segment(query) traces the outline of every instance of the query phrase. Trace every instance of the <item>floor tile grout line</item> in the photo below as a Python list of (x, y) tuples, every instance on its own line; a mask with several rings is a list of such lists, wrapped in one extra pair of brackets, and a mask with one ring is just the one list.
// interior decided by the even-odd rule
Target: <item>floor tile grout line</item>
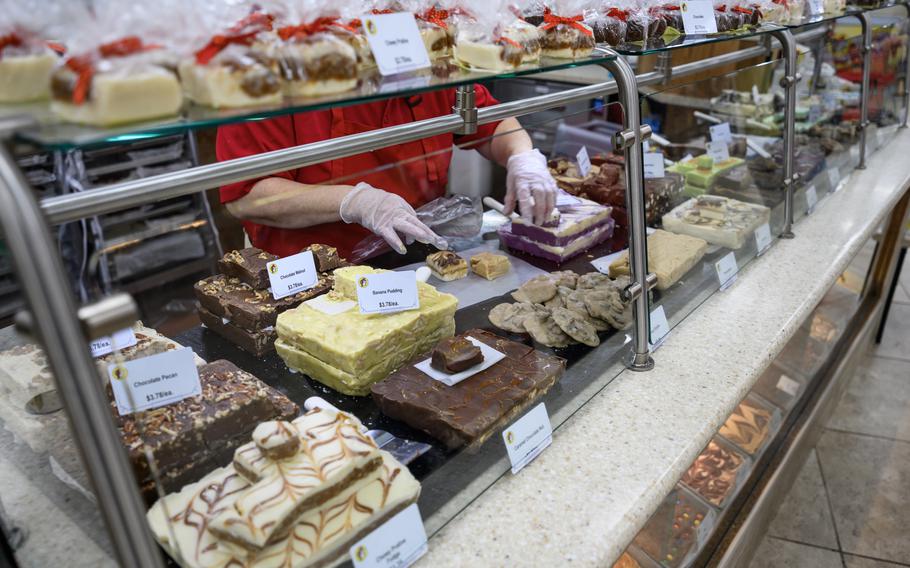
[(910, 358), (905, 358), (890, 356), (883, 355), (874, 353), (874, 347), (872, 352), (867, 353), (869, 357), (882, 359), (891, 361), (898, 362), (910, 363)]
[(910, 564), (904, 562), (883, 558), (870, 556), (866, 555), (847, 552), (842, 552), (842, 557), (847, 555), (875, 561), (898, 566), (910, 566)]
[(830, 552), (841, 553), (840, 550), (828, 547), (802, 541), (790, 538), (784, 537), (767, 535), (767, 538), (779, 540), (794, 544), (798, 544), (804, 546), (825, 550)]
[[(834, 530), (837, 545), (839, 553), (843, 553), (843, 548), (840, 539), (836, 519), (834, 515), (829, 491), (827, 485), (826, 479), (822, 465), (819, 448), (816, 446), (815, 451), (816, 459), (825, 495), (830, 521)], [(845, 566), (845, 561), (842, 554), (842, 561)]]
[(859, 432), (826, 426), (824, 429), (834, 432), (842, 434), (854, 435), (858, 436), (865, 437), (904, 444), (910, 444), (910, 440), (906, 440), (880, 435)]

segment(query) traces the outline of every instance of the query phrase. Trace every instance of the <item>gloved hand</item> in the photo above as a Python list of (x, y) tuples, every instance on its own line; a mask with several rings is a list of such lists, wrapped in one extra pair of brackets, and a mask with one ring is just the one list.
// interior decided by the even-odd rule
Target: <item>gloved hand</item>
[(521, 215), (524, 220), (541, 226), (549, 217), (556, 204), (557, 186), (555, 181), (549, 172), (546, 159), (538, 150), (534, 149), (511, 156), (507, 163), (508, 172), (506, 181), (507, 187), (504, 208), (504, 214), (509, 215), (515, 210), (516, 200), (519, 205)]
[(409, 244), (414, 240), (431, 245), (443, 250), (447, 248), (447, 243), (419, 220), (413, 208), (400, 196), (373, 187), (366, 183), (360, 182), (343, 200), (339, 210), (342, 220), (346, 223), (357, 223), (381, 237), (398, 253), (404, 254), (406, 249), (401, 237), (402, 235)]

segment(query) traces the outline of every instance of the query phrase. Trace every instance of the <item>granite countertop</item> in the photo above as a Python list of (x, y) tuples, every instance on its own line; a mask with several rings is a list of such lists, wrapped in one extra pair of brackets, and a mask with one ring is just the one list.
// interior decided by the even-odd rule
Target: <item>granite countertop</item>
[(516, 476), (505, 475), (443, 528), (431, 541), (428, 554), (419, 562), (423, 566), (563, 565), (608, 566), (618, 557), (716, 431), (883, 220), (910, 183), (910, 171), (903, 161), (910, 144), (910, 130), (900, 130), (897, 137), (870, 157), (867, 170), (854, 172), (842, 190), (822, 200), (814, 213), (795, 225), (796, 239), (780, 241), (769, 252), (740, 271), (740, 278), (731, 288), (712, 297), (674, 329), (655, 357), (656, 369), (646, 373), (623, 372), (555, 432), (552, 446)]

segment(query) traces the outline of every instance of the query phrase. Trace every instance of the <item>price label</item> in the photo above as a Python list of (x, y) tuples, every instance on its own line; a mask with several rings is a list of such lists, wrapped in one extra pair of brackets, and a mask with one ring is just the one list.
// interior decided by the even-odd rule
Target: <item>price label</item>
[(816, 16), (820, 15), (824, 13), (824, 0), (808, 0), (808, 7), (810, 16)]
[(721, 291), (725, 290), (731, 286), (737, 279), (738, 267), (734, 253), (730, 252), (725, 256), (715, 263), (715, 269), (718, 276)]
[(827, 170), (827, 174), (829, 179), (829, 183), (831, 187), (831, 192), (835, 192), (839, 190), (839, 186), (841, 178), (839, 168), (834, 167)]
[(729, 144), (732, 140), (732, 134), (729, 123), (726, 122), (710, 126), (709, 129), (711, 140), (715, 142), (722, 142)]
[(806, 197), (807, 209), (806, 214), (808, 215), (812, 213), (817, 205), (818, 199), (817, 193), (814, 185), (810, 185), (806, 191)]
[(644, 177), (647, 179), (661, 178), (665, 177), (664, 162), (663, 154), (654, 152), (655, 153), (644, 153)]
[(858, 161), (859, 159), (860, 151), (858, 146), (852, 146), (849, 151), (850, 156), (853, 161)]
[(777, 389), (792, 397), (796, 396), (800, 387), (800, 383), (787, 376), (782, 374), (779, 379), (776, 386)]
[(508, 428), (502, 434), (507, 452), (512, 465), (511, 473), (516, 474), (552, 443), (552, 429), (548, 414), (544, 403), (540, 403)]
[(665, 341), (669, 333), (670, 329), (663, 305), (659, 306), (650, 312), (650, 336), (652, 341), (650, 348), (652, 352), (657, 350)]
[(680, 9), (684, 26), (684, 32), (688, 35), (700, 35), (713, 34), (717, 33), (717, 26), (713, 7), (713, 3), (709, 0), (689, 0), (680, 2)]
[(820, 121), (821, 115), (822, 110), (819, 104), (815, 104), (810, 106), (808, 118), (808, 123), (814, 123)]
[(318, 282), (318, 274), (316, 268), (312, 251), (305, 251), (300, 253), (266, 263), (273, 298), (277, 300), (312, 288)]
[(349, 553), (355, 568), (405, 568), (411, 565), (426, 553), (428, 548), (426, 532), (416, 503), (406, 508), (349, 548)]
[(357, 294), (360, 313), (390, 313), (410, 310), (419, 308), (419, 299), (417, 289), (416, 271), (389, 272), (361, 275), (357, 276)]
[(136, 345), (137, 339), (132, 328), (127, 328), (114, 333), (112, 336), (102, 337), (90, 342), (90, 348), (93, 357), (100, 357), (111, 353), (115, 350), (121, 350)]
[(754, 234), (755, 238), (757, 253), (758, 256), (762, 255), (771, 246), (772, 238), (769, 225), (768, 223), (764, 223), (757, 228)]
[(716, 162), (722, 162), (729, 159), (729, 151), (727, 143), (725, 142), (712, 141), (707, 144), (707, 154)]
[(119, 414), (123, 415), (156, 408), (181, 401), (186, 398), (201, 395), (201, 389), (199, 377), (192, 350), (188, 348), (171, 350), (139, 359), (117, 363), (107, 366), (110, 382)]
[(576, 155), (578, 168), (580, 173), (582, 177), (586, 177), (590, 171), (591, 165), (590, 159), (587, 151), (585, 146), (582, 146)]
[(380, 72), (383, 76), (396, 74), (417, 69), (430, 67), (430, 59), (422, 39), (413, 14), (408, 12), (397, 12), (386, 14), (371, 14), (361, 17), (366, 37)]

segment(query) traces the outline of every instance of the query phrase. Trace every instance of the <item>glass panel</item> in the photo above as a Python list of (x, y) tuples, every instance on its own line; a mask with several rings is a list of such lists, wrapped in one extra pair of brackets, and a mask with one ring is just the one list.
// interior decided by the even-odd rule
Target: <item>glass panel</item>
[(782, 29), (778, 24), (764, 23), (759, 26), (736, 32), (727, 32), (708, 35), (665, 35), (661, 37), (650, 39), (646, 42), (624, 43), (614, 48), (618, 53), (626, 55), (644, 55), (677, 48), (689, 47), (752, 37)]
[(25, 114), (34, 116), (39, 126), (19, 132), (21, 138), (49, 149), (61, 150), (94, 145), (136, 141), (158, 136), (180, 133), (190, 129), (210, 127), (249, 120), (261, 120), (266, 118), (379, 100), (395, 96), (410, 96), (442, 88), (589, 65), (600, 65), (616, 57), (597, 47), (591, 57), (575, 60), (543, 58), (539, 65), (527, 65), (506, 73), (467, 69), (446, 58), (436, 60), (431, 68), (384, 77), (374, 69), (360, 79), (358, 87), (351, 91), (330, 96), (289, 99), (277, 106), (230, 109), (216, 109), (188, 103), (181, 116), (166, 119), (111, 128), (102, 128), (64, 123), (51, 112), (47, 104), (0, 105), (0, 116)]

